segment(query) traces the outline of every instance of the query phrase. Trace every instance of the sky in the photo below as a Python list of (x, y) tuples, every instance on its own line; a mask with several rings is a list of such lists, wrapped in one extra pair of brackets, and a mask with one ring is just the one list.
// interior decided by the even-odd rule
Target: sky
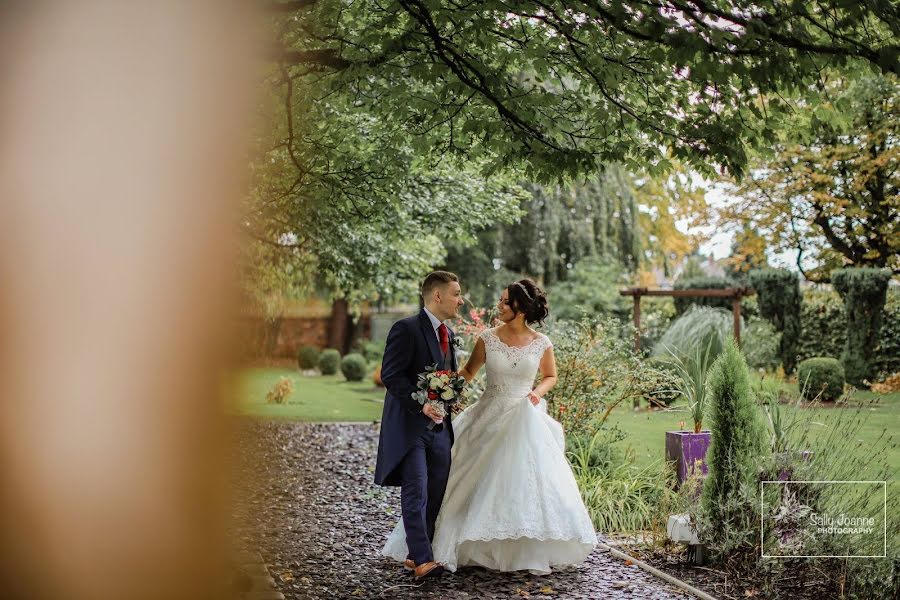
[[(700, 245), (700, 252), (704, 255), (711, 255), (716, 260), (729, 256), (734, 235), (731, 231), (718, 230), (711, 224), (705, 227), (690, 229), (687, 225), (687, 220), (677, 223), (678, 228), (688, 233), (698, 232), (710, 236), (708, 241)], [(705, 197), (710, 206), (717, 208), (727, 205), (729, 201), (729, 197), (720, 186), (708, 182), (704, 182), (706, 189)], [(796, 271), (796, 251), (789, 251), (776, 254), (770, 253), (768, 257), (770, 265)]]

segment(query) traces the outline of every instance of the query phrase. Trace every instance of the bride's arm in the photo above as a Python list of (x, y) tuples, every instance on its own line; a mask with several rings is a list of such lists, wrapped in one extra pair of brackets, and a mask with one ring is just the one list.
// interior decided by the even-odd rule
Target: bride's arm
[(480, 337), (476, 341), (475, 346), (464, 367), (459, 372), (466, 380), (467, 382), (471, 382), (485, 362), (486, 354), (484, 342)]
[(551, 389), (554, 387), (558, 380), (555, 360), (552, 345), (543, 354), (539, 367), (542, 377), (540, 384), (529, 394), (535, 404)]

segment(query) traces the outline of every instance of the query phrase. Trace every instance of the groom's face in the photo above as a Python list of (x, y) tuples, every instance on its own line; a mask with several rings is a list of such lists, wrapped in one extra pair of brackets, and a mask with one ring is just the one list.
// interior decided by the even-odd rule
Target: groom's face
[(459, 307), (463, 305), (464, 301), (461, 292), (461, 288), (459, 283), (454, 280), (436, 288), (435, 294), (436, 304), (436, 308), (440, 310), (442, 314), (436, 315), (443, 320), (453, 318), (455, 318), (458, 314)]

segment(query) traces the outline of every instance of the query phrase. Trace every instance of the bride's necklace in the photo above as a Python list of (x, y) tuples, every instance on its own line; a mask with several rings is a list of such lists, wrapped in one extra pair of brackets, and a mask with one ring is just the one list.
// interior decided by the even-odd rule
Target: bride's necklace
[(529, 347), (537, 338), (532, 338), (527, 344), (520, 346), (516, 346), (508, 344), (502, 340), (497, 332), (495, 330), (494, 334), (500, 343), (509, 349), (508, 355), (511, 361), (511, 368), (515, 368), (525, 355), (525, 349)]

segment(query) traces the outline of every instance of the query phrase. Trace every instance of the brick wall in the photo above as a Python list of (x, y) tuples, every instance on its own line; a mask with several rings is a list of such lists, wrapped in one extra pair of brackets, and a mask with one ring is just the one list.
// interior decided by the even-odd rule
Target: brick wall
[[(327, 347), (330, 318), (326, 316), (310, 316), (308, 317), (283, 317), (271, 322), (255, 317), (242, 317), (239, 322), (241, 353), (245, 358), (252, 359), (262, 358), (295, 360), (300, 346), (311, 345), (323, 350)], [(358, 330), (357, 337), (368, 337), (370, 332), (370, 318), (364, 315), (355, 326)]]

